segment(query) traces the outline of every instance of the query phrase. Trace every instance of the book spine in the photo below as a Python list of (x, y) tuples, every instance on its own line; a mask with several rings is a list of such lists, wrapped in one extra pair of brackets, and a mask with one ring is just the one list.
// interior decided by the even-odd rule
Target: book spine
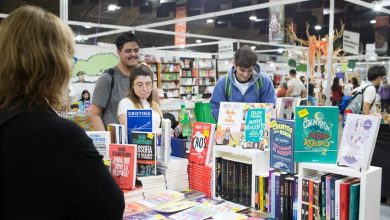
[(232, 189), (231, 193), (232, 197), (232, 201), (236, 203), (238, 202), (238, 196), (239, 198), (238, 189), (239, 189), (238, 184), (238, 174), (237, 170), (238, 166), (238, 162), (232, 161), (232, 173), (231, 177), (232, 181)]
[(313, 182), (313, 210), (314, 218), (315, 220), (319, 220), (320, 218), (320, 198), (321, 194), (320, 189), (320, 184), (321, 184), (320, 180), (317, 180)]
[(280, 199), (281, 201), (280, 188), (280, 181), (281, 177), (279, 173), (278, 175), (275, 175), (275, 205), (272, 207), (275, 207), (275, 215), (274, 213), (275, 219), (281, 219), (281, 206)]
[(251, 206), (252, 190), (251, 192), (252, 178), (252, 165), (250, 164), (245, 164), (246, 166), (246, 171), (247, 169), (246, 176), (247, 181), (246, 186), (246, 192), (245, 201), (244, 205), (247, 206)]
[(270, 189), (271, 187), (270, 199), (271, 197), (270, 207), (271, 217), (274, 217), (275, 219), (275, 211), (276, 207), (275, 205), (276, 189), (276, 180), (275, 182), (276, 178), (277, 172), (273, 172), (271, 175), (271, 182)]
[(245, 172), (244, 165), (243, 163), (239, 163), (239, 170), (240, 168), (239, 177), (240, 175), (239, 184), (239, 202), (240, 204), (244, 204), (244, 195), (246, 183), (246, 181), (244, 177), (246, 176)]
[(286, 207), (285, 200), (285, 183), (286, 173), (281, 173), (280, 178), (280, 193), (279, 191), (280, 199), (276, 201), (280, 203), (280, 219), (285, 219), (286, 217), (285, 211)]
[(311, 179), (309, 179), (309, 189), (308, 193), (309, 191), (308, 204), (308, 220), (313, 220), (313, 180)]
[(269, 178), (268, 176), (264, 176), (264, 199), (265, 203), (264, 206), (264, 210), (265, 212), (269, 212), (269, 208), (268, 210), (269, 204), (269, 193), (267, 192), (269, 192), (268, 188), (269, 190), (269, 184), (268, 186), (269, 180), (268, 182)]
[(221, 188), (220, 197), (224, 199), (227, 197), (225, 195), (226, 191), (226, 177), (227, 163), (226, 159), (222, 158), (221, 159), (222, 166), (221, 173)]
[(329, 176), (326, 176), (326, 220), (330, 220), (331, 216), (331, 188), (330, 181), (332, 176), (331, 175), (327, 175)]
[(339, 220), (340, 218), (339, 219), (340, 215), (339, 217), (340, 211), (340, 181), (342, 180), (336, 180), (335, 183), (335, 220)]
[(309, 180), (307, 178), (303, 178), (302, 181), (302, 196), (301, 200), (302, 206), (302, 210), (301, 217), (303, 220), (308, 219), (308, 211), (309, 193)]
[(326, 175), (322, 175), (321, 178), (321, 188), (320, 205), (320, 212), (321, 220), (325, 220), (326, 218)]
[(216, 197), (220, 197), (221, 195), (222, 181), (221, 183), (222, 176), (221, 171), (222, 173), (222, 158), (220, 157), (216, 157), (215, 160), (216, 160), (215, 173), (216, 173), (215, 180), (215, 187), (216, 187), (215, 191), (215, 195)]
[(261, 212), (264, 212), (264, 179), (261, 175), (259, 178), (260, 178), (259, 191), (259, 207)]
[(297, 220), (298, 218), (298, 177), (296, 174), (294, 177), (294, 183), (293, 181), (294, 186), (293, 191), (293, 213), (292, 218), (293, 220)]
[(349, 212), (349, 220), (358, 220), (359, 218), (359, 204), (360, 184), (352, 184), (350, 187), (350, 193)]
[(350, 183), (341, 183), (340, 186), (340, 220), (348, 220), (348, 209), (349, 199)]

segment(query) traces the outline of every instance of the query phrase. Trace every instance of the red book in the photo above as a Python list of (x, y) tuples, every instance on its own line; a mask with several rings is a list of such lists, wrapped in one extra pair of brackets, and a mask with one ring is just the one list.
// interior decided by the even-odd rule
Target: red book
[(137, 155), (137, 145), (131, 144), (110, 144), (109, 149), (109, 157), (111, 161), (111, 173), (114, 179), (121, 189), (125, 189), (129, 190), (135, 188), (136, 173)]
[(345, 182), (341, 182), (340, 185), (340, 220), (348, 220), (349, 218), (349, 203), (350, 185), (361, 180), (357, 179), (352, 179), (352, 180)]
[(189, 156), (188, 158), (190, 162), (203, 165), (208, 163), (210, 159), (210, 157), (212, 142), (215, 130), (215, 124), (206, 123), (200, 122), (195, 122), (193, 126), (192, 136), (191, 141), (191, 146)]
[(314, 194), (313, 189), (313, 181), (311, 178), (309, 181), (309, 203), (308, 214), (308, 218), (309, 220), (313, 220), (313, 198)]

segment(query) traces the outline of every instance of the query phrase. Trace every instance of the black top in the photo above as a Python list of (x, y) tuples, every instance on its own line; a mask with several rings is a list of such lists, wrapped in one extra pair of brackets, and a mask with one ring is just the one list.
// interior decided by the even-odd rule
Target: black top
[(310, 83), (309, 82), (308, 95), (310, 96), (314, 96), (314, 84)]
[[(4, 123), (0, 128), (0, 137), (2, 164), (2, 219), (38, 219), (42, 220), (51, 219), (62, 219), (66, 220), (79, 219), (122, 219), (124, 207), (124, 199), (123, 194), (102, 162), (102, 158), (95, 149), (91, 140), (81, 128), (76, 124), (60, 117), (53, 111), (47, 109), (38, 111), (25, 112)], [(4, 118), (7, 113), (1, 112), (0, 118)]]

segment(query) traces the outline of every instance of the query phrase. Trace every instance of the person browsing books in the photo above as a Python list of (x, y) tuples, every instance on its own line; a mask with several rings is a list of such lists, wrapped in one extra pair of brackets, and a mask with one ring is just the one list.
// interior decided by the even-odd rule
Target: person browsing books
[(297, 74), (295, 69), (291, 69), (289, 72), (290, 79), (288, 82), (288, 88), (286, 93), (286, 97), (303, 98), (307, 97), (306, 96), (307, 91), (304, 85), (301, 80), (299, 80), (296, 76)]
[(268, 75), (263, 72), (261, 72), (260, 67), (257, 63), (258, 58), (256, 52), (246, 45), (236, 51), (234, 58), (234, 65), (225, 76), (221, 77), (217, 82), (211, 97), (210, 103), (212, 110), (212, 114), (215, 119), (218, 120), (220, 102), (233, 102), (256, 103), (271, 103), (275, 104), (276, 100), (275, 90), (272, 82)]
[(130, 79), (128, 93), (127, 97), (123, 99), (119, 102), (118, 109), (118, 117), (121, 124), (127, 126), (127, 110), (142, 109), (152, 109), (152, 127), (153, 132), (159, 133), (159, 130), (161, 121), (162, 113), (158, 104), (153, 100), (152, 95), (153, 81), (152, 79), (153, 75), (153, 71), (146, 63), (142, 63), (135, 66), (131, 75), (130, 74)]
[(32, 6), (22, 6), (14, 11), (1, 22), (0, 29), (0, 52), (3, 62), (0, 66), (0, 138), (2, 167), (1, 169), (2, 219), (109, 219), (118, 220), (122, 219), (124, 208), (124, 197), (122, 192), (103, 163), (102, 158), (83, 129), (71, 121), (60, 117), (57, 112), (65, 103), (64, 95), (68, 92), (68, 83), (70, 79), (75, 48), (74, 35), (69, 26), (54, 15), (38, 7)]

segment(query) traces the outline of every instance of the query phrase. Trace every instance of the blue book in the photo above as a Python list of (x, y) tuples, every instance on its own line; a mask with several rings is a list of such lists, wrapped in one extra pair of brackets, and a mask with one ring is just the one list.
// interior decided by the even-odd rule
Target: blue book
[(263, 144), (262, 142), (264, 138), (264, 134), (266, 119), (265, 109), (263, 108), (250, 108), (252, 109), (248, 109), (245, 121), (245, 144), (242, 148), (257, 148), (264, 149)]
[(294, 154), (294, 158), (295, 162), (303, 162), (326, 163), (335, 164), (337, 159), (338, 129), (338, 119), (339, 111), (336, 106), (297, 106), (295, 110), (296, 114), (295, 121)]
[(142, 132), (152, 132), (152, 110), (136, 109), (138, 110), (127, 110), (127, 121), (128, 139), (128, 143), (131, 143), (131, 134), (133, 131)]
[(282, 119), (277, 119), (271, 122), (270, 137), (270, 167), (284, 171), (290, 173), (295, 173), (294, 158), (294, 121)]

